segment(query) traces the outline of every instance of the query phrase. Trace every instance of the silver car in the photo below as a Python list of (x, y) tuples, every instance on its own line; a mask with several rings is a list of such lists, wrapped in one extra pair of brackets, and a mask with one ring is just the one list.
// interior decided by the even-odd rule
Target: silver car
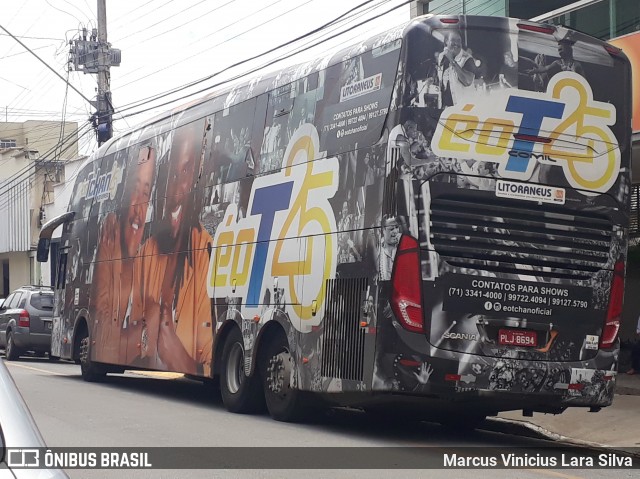
[(7, 359), (14, 360), (27, 351), (34, 351), (36, 355), (42, 357), (51, 351), (51, 332), (53, 308), (53, 290), (47, 286), (23, 286), (10, 294), (0, 305), (0, 347), (5, 349)]
[(45, 448), (46, 445), (33, 419), (29, 410), (20, 393), (3, 360), (0, 360), (0, 411), (0, 479), (10, 478), (23, 479), (43, 479), (47, 478), (56, 479), (69, 478), (64, 471), (59, 469), (30, 469), (14, 468), (10, 467), (9, 448)]

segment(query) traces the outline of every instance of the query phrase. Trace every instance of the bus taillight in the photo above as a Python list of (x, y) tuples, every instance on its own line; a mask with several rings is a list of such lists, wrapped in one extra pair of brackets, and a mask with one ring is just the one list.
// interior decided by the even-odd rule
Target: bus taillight
[(605, 46), (604, 44), (604, 48), (610, 55), (615, 56), (620, 56), (620, 55), (622, 51), (621, 49), (616, 47), (612, 45), (606, 44)]
[(420, 252), (417, 240), (410, 236), (402, 235), (396, 254), (392, 280), (392, 290), (391, 306), (400, 324), (406, 329), (413, 332), (424, 332), (424, 319), (422, 307), (420, 261)]
[(533, 24), (525, 23), (518, 23), (517, 25), (519, 29), (530, 31), (538, 33), (553, 34), (556, 30), (554, 26), (548, 25)]
[(609, 299), (609, 304), (606, 318), (600, 341), (600, 348), (610, 348), (616, 340), (620, 326), (620, 322), (622, 313), (624, 288), (624, 261), (618, 261), (615, 265)]

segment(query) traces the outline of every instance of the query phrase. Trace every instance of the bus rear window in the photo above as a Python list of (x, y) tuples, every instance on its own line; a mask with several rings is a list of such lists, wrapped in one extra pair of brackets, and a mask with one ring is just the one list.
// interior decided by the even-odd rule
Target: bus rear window
[(53, 308), (54, 295), (51, 293), (36, 293), (31, 296), (30, 302), (31, 306), (37, 309), (44, 310), (52, 310)]

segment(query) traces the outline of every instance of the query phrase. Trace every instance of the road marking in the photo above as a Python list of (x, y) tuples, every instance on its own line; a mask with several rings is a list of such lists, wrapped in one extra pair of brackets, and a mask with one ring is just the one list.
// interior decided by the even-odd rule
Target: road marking
[(184, 377), (184, 374), (180, 373), (169, 372), (153, 371), (130, 370), (126, 371), (133, 374), (146, 376), (165, 379), (176, 379)]
[(554, 471), (549, 470), (535, 469), (528, 469), (529, 471), (543, 475), (545, 475), (558, 478), (567, 479), (584, 479), (584, 477), (580, 476), (570, 475)]
[(55, 372), (53, 371), (37, 368), (31, 366), (27, 366), (23, 364), (20, 364), (12, 362), (8, 362), (4, 361), (7, 366), (13, 366), (31, 370), (49, 374), (56, 375), (67, 376), (67, 374)]
[[(130, 370), (126, 371), (133, 374), (152, 377), (166, 379), (176, 379), (184, 377), (184, 374), (171, 372), (149, 371), (134, 370)], [(67, 374), (43, 369), (16, 363), (13, 362), (11, 363), (5, 361), (5, 364), (12, 366), (18, 367), (35, 371), (54, 375), (67, 376)]]

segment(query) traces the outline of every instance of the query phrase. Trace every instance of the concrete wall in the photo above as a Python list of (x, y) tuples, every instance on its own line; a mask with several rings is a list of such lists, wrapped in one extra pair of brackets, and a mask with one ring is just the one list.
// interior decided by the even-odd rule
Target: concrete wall
[[(30, 262), (30, 252), (16, 252), (12, 253), (8, 253), (0, 254), (0, 267), (4, 261), (9, 261), (9, 293), (21, 286), (30, 284), (36, 279), (35, 270), (35, 262)], [(1, 273), (3, 271), (0, 269), (0, 298), (3, 294), (4, 290), (4, 280)]]
[[(16, 140), (17, 147), (24, 147), (38, 151), (41, 157), (51, 153), (58, 143), (60, 136), (60, 122), (54, 121), (45, 121), (31, 120), (24, 122), (0, 122), (0, 138), (6, 140)], [(65, 148), (70, 145), (70, 148), (61, 156), (65, 158), (72, 158), (78, 156), (77, 142), (77, 134), (78, 124), (75, 122), (65, 122), (62, 137), (67, 138), (70, 134), (75, 140), (72, 145), (70, 141), (65, 143)]]
[(640, 265), (634, 262), (630, 262), (627, 267), (626, 276), (624, 302), (623, 319), (620, 334), (621, 340), (625, 341), (634, 340), (637, 322), (640, 313), (640, 287)]

